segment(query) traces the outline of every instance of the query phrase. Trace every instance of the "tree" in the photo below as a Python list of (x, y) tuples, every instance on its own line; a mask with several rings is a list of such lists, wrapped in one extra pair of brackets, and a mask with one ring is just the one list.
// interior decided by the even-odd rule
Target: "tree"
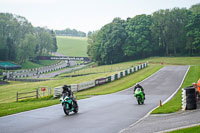
[(35, 53), (34, 53), (36, 46), (37, 38), (35, 37), (36, 36), (30, 33), (28, 33), (27, 35), (26, 33), (24, 40), (21, 42), (19, 51), (18, 52), (18, 63), (20, 64), (26, 61), (27, 60), (29, 60), (29, 57), (34, 57)]
[(194, 13), (200, 13), (200, 3), (199, 3), (197, 4), (196, 4), (190, 7), (192, 8), (188, 9)]
[(100, 64), (110, 64), (119, 62), (123, 60), (124, 52), (123, 54), (122, 45), (123, 45), (126, 38), (125, 25), (125, 21), (120, 19), (121, 18), (115, 18), (112, 22), (108, 24), (101, 28), (101, 30), (92, 34), (92, 35), (88, 37), (88, 43), (90, 44), (88, 47), (88, 54), (92, 59), (93, 61), (97, 61), (99, 65)]
[(143, 58), (149, 55), (151, 55), (153, 47), (152, 48), (152, 43), (150, 27), (152, 24), (152, 19), (150, 15), (146, 15), (144, 14), (142, 15), (138, 15), (133, 18), (131, 18), (127, 19), (126, 29), (127, 35), (128, 33), (125, 43), (125, 45), (123, 45), (123, 49), (125, 56), (129, 57), (130, 58), (135, 58), (135, 59), (139, 58)]
[(198, 53), (199, 55), (200, 51), (199, 53), (200, 49), (200, 23), (199, 25), (200, 19), (200, 13), (194, 13), (196, 14), (192, 14), (191, 17), (191, 18), (187, 26), (186, 25), (187, 31), (187, 35), (188, 39), (187, 37), (188, 41), (187, 46), (186, 48), (190, 50), (190, 54)]
[(57, 46), (57, 42), (55, 33), (52, 29), (51, 31), (51, 35), (53, 40), (53, 48), (52, 52), (56, 52), (58, 48)]

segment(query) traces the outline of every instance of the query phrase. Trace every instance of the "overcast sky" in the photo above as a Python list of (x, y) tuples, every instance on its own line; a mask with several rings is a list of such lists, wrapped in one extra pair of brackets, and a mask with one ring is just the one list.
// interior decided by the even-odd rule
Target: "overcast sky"
[(137, 15), (144, 14), (151, 14), (155, 11), (162, 9), (171, 9), (175, 7), (183, 8), (184, 7), (188, 8), (195, 4), (200, 3), (200, 0), (0, 0), (0, 12), (6, 12), (11, 13), (25, 17), (30, 22), (35, 26), (45, 27), (45, 26), (51, 29), (57, 29), (61, 30), (66, 28), (75, 29), (86, 32), (91, 31), (97, 30), (106, 24), (111, 22), (115, 17), (119, 17), (125, 19), (128, 17), (133, 17)]

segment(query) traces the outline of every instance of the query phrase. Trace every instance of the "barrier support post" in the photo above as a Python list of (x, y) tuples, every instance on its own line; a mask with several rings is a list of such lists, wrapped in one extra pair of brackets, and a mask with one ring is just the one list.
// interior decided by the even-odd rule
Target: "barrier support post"
[(16, 102), (18, 102), (18, 91), (16, 94)]

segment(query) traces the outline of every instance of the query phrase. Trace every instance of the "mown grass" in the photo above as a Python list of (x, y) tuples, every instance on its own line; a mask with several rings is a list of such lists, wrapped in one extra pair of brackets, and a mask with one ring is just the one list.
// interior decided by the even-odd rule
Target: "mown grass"
[(196, 126), (188, 128), (181, 129), (169, 132), (167, 133), (200, 133), (200, 125)]
[(0, 88), (0, 103), (11, 102), (15, 101), (16, 97), (16, 92), (24, 92), (36, 90), (38, 87), (42, 86), (46, 86), (52, 88), (53, 88), (64, 85), (65, 84), (75, 84), (87, 81), (93, 80), (97, 78), (101, 78), (113, 74), (111, 73), (102, 73), (98, 74), (95, 74), (83, 76), (77, 77), (72, 77), (62, 78), (55, 80), (51, 80), (39, 82), (11, 82), (11, 84), (1, 85)]
[(168, 102), (162, 106), (156, 109), (151, 113), (153, 114), (157, 114), (172, 113), (180, 110), (182, 105), (182, 93), (181, 95), (182, 91), (182, 88), (189, 86), (191, 86), (193, 82), (197, 82), (197, 81), (200, 77), (200, 66), (198, 65), (194, 66), (191, 66), (189, 71), (188, 72), (188, 73), (180, 89), (174, 97)]
[(25, 100), (18, 102), (1, 103), (0, 106), (0, 116), (4, 116), (17, 113), (26, 111), (35, 109), (43, 107), (46, 107), (52, 105), (60, 103), (58, 99), (55, 99), (51, 96), (49, 96), (47, 97), (36, 99), (31, 99)]
[(87, 48), (88, 44), (87, 42), (87, 38), (79, 37), (70, 37), (62, 36), (58, 36), (56, 37), (57, 41), (58, 48), (57, 52), (64, 55), (69, 56), (81, 57), (85, 57), (89, 56), (87, 54)]
[(165, 65), (200, 65), (200, 57), (150, 57), (152, 58), (148, 58), (141, 61), (149, 61), (150, 64), (158, 64), (163, 63)]

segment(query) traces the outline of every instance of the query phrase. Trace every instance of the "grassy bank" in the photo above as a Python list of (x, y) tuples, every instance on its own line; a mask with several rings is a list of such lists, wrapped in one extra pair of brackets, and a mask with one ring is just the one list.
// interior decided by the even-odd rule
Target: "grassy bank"
[(172, 113), (180, 110), (182, 105), (182, 93), (181, 95), (182, 91), (182, 88), (189, 86), (191, 86), (193, 82), (197, 82), (197, 81), (200, 77), (200, 67), (199, 65), (197, 66), (191, 66), (185, 79), (183, 84), (182, 84), (181, 88), (173, 98), (168, 102), (162, 106), (156, 109), (151, 113), (153, 114), (157, 114)]

